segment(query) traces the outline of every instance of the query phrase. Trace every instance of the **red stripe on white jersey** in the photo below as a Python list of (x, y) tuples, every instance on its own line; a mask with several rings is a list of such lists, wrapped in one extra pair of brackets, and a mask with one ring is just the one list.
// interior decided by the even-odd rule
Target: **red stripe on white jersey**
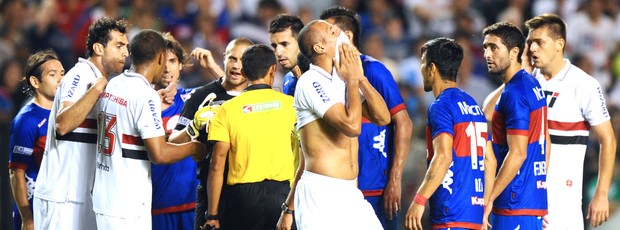
[(144, 146), (144, 143), (141, 137), (137, 136), (127, 135), (128, 134), (123, 134), (122, 137), (122, 143), (127, 144), (142, 146)]
[(590, 126), (588, 122), (584, 121), (574, 122), (564, 122), (548, 120), (549, 129), (567, 131), (588, 131), (590, 130)]

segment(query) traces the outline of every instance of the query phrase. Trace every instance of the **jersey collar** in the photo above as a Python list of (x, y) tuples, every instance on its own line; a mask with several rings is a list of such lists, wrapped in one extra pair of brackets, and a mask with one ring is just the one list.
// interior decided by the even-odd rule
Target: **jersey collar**
[(142, 80), (143, 80), (143, 81), (146, 85), (151, 86), (151, 84), (147, 81), (145, 77), (140, 74), (133, 72), (128, 71), (130, 70), (125, 70), (123, 74), (127, 77), (136, 77)]
[(271, 89), (272, 87), (267, 84), (253, 84), (255, 85), (251, 85), (244, 89), (244, 92), (255, 90), (264, 89)]
[(317, 65), (310, 64), (310, 68), (308, 69), (313, 70), (315, 70), (316, 71), (331, 81), (333, 76), (320, 67), (316, 66)]
[(92, 62), (87, 59), (82, 58), (78, 58), (78, 62), (81, 63), (87, 64), (91, 69), (92, 70), (96, 77), (100, 77), (104, 75), (99, 71), (99, 70)]
[(567, 59), (564, 59), (565, 63), (564, 67), (558, 72), (554, 78), (556, 78), (561, 81), (565, 79), (567, 75), (568, 72), (572, 66), (571, 62)]

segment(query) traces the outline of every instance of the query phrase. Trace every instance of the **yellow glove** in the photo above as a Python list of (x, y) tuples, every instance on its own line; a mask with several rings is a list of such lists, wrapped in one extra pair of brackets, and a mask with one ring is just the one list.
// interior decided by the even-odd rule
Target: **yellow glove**
[(194, 139), (199, 136), (199, 132), (208, 128), (209, 121), (213, 118), (220, 106), (218, 105), (211, 105), (216, 96), (213, 92), (205, 98), (203, 102), (198, 109), (194, 116), (194, 118), (186, 130), (188, 135)]

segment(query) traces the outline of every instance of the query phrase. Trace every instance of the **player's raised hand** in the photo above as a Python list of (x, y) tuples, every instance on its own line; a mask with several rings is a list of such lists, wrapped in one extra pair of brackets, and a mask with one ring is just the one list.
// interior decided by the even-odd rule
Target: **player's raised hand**
[(190, 54), (191, 57), (198, 61), (200, 65), (204, 68), (209, 68), (209, 65), (214, 64), (215, 64), (215, 62), (212, 54), (210, 50), (205, 49), (201, 48), (195, 48)]
[(422, 224), (421, 222), (422, 216), (424, 212), (425, 207), (426, 206), (413, 203), (412, 203), (409, 208), (407, 212), (405, 221), (405, 225), (408, 230), (422, 230)]
[(174, 103), (174, 97), (176, 96), (177, 90), (176, 86), (176, 82), (172, 82), (165, 88), (157, 91), (162, 101), (162, 103), (168, 104), (170, 105)]
[(335, 57), (333, 62), (339, 77), (345, 81), (355, 80), (359, 80), (363, 75), (363, 69), (359, 53), (353, 46), (349, 44), (344, 43), (337, 47), (339, 50), (340, 59), (340, 63), (336, 62)]

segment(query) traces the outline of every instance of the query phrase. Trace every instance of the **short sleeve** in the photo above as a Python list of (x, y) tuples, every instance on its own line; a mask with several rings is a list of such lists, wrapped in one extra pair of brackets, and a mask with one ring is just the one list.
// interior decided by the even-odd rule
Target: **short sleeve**
[(581, 87), (584, 91), (581, 98), (580, 108), (582, 113), (591, 126), (599, 125), (604, 122), (610, 120), (610, 116), (606, 105), (605, 98), (600, 85), (595, 79), (591, 79), (588, 86)]
[(454, 137), (454, 126), (453, 117), (447, 105), (443, 103), (437, 103), (437, 102), (430, 105), (428, 111), (429, 126), (431, 135), (433, 139), (438, 135), (442, 133), (446, 133), (453, 137)]
[(506, 120), (506, 124), (507, 134), (510, 135), (520, 134), (521, 135), (527, 135), (527, 132), (522, 132), (529, 130), (530, 114), (530, 108), (527, 102), (526, 96), (516, 91), (504, 91), (502, 94), (501, 99), (498, 106), (504, 115)]
[(36, 125), (31, 120), (22, 118), (17, 120), (13, 123), (12, 131), (10, 137), (10, 159), (9, 168), (18, 168), (26, 170), (28, 165), (33, 165), (34, 161), (33, 154), (36, 140), (38, 136), (38, 130)]
[(151, 91), (153, 92), (149, 92), (150, 95), (143, 97), (139, 97), (139, 98), (136, 104), (136, 118), (135, 123), (138, 131), (142, 139), (146, 139), (165, 135), (161, 114), (161, 103), (159, 97), (155, 91)]
[(208, 141), (219, 141), (223, 142), (230, 143), (230, 138), (227, 111), (229, 107), (226, 105), (229, 103), (224, 103), (216, 113), (214, 117), (210, 120), (208, 130)]
[(365, 70), (365, 74), (367, 78), (371, 84), (383, 98), (390, 112), (390, 115), (393, 115), (405, 109), (404, 101), (399, 91), (398, 86), (391, 73), (384, 65), (379, 62), (371, 62), (367, 64)]
[(322, 118), (329, 108), (338, 103), (337, 96), (335, 90), (331, 87), (323, 83), (316, 81), (311, 82), (306, 82), (310, 85), (301, 85), (297, 92), (294, 97), (299, 98), (298, 103), (301, 106), (313, 112)]
[[(78, 74), (64, 76), (59, 87), (60, 98), (60, 102), (72, 102), (74, 103), (84, 95), (85, 95), (91, 83), (93, 83), (91, 75), (76, 73)], [(79, 72), (78, 70), (74, 72)]]

